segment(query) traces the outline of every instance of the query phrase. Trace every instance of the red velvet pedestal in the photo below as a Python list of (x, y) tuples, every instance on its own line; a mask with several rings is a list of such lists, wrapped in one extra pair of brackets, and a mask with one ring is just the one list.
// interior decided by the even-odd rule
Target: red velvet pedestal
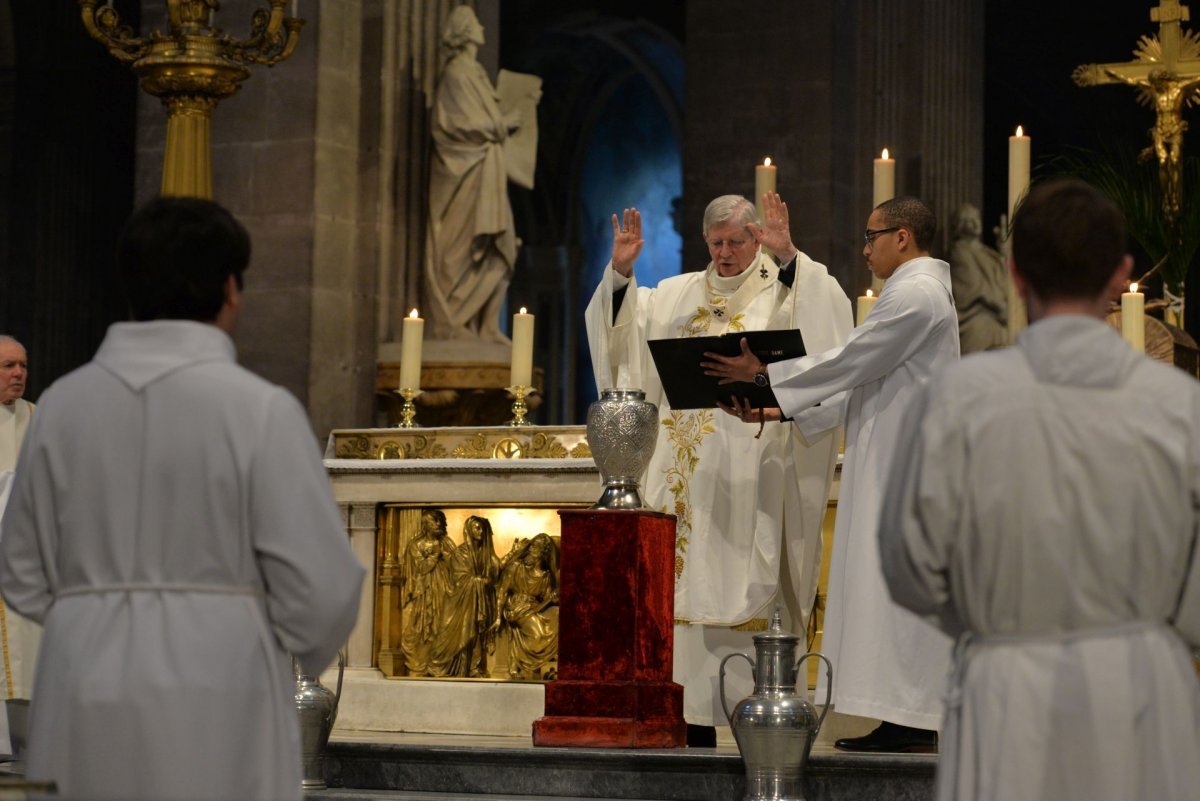
[(561, 536), (558, 680), (546, 684), (545, 715), (533, 723), (533, 744), (540, 746), (574, 746), (650, 748), (685, 747), (686, 729), (682, 713), (683, 687), (672, 682), (675, 534), (675, 517), (650, 511), (561, 510)]

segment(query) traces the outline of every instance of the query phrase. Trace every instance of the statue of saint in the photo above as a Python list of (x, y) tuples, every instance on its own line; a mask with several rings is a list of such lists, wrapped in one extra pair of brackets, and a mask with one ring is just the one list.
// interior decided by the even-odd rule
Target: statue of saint
[(430, 659), (431, 647), (438, 629), (448, 588), (448, 563), (455, 549), (448, 536), (445, 515), (440, 510), (426, 509), (422, 513), (420, 530), (405, 548), (401, 565), (403, 585), (401, 603), (401, 648), (408, 676), (430, 676)]
[(492, 629), (507, 628), (511, 638), (509, 676), (515, 679), (553, 680), (556, 676), (558, 645), (558, 549), (554, 541), (546, 533), (540, 533), (531, 539), (519, 539), (505, 558), (497, 593), (497, 613)]
[(949, 256), (954, 299), (959, 321), (960, 347), (963, 354), (1006, 346), (1010, 343), (1007, 328), (1008, 278), (1003, 256), (997, 251), (981, 242), (982, 225), (980, 211), (972, 204), (964, 204), (956, 211), (953, 228), (955, 238)]
[(433, 158), (430, 180), (430, 204), (425, 263), (425, 310), (432, 339), (480, 339), (508, 344), (509, 339), (500, 329), (499, 314), (510, 282), (518, 246), (508, 194), (504, 146), (507, 138), (523, 124), (519, 111), (502, 113), (495, 88), (475, 56), (484, 39), (484, 30), (470, 6), (459, 6), (451, 12), (442, 35), (444, 63), (436, 91), (432, 120)]
[(444, 602), (441, 627), (434, 637), (430, 653), (429, 675), (480, 678), (488, 677), (487, 656), (494, 651), (495, 632), (492, 626), (496, 616), (496, 584), (500, 570), (500, 561), (495, 552), (491, 524), (485, 517), (471, 516), (464, 522), (462, 543), (453, 551), (448, 564), (448, 593)]

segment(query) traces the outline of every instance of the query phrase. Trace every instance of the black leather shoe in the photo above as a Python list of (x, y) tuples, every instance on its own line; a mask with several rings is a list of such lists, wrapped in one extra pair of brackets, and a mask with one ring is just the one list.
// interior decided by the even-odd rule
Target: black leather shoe
[(873, 732), (861, 737), (839, 739), (835, 743), (835, 747), (842, 750), (865, 753), (937, 753), (938, 747), (936, 731), (915, 728), (894, 724), (884, 721)]

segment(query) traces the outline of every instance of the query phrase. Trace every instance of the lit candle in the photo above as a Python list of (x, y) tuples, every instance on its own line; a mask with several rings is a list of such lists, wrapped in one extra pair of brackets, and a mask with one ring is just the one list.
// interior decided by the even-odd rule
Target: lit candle
[(292, 0), (291, 7), (291, 14), (292, 18), (297, 18), (298, 12), (298, 0)]
[(768, 192), (775, 192), (777, 185), (777, 167), (771, 163), (771, 158), (765, 157), (763, 164), (755, 166), (755, 194), (754, 199), (759, 221), (764, 221), (762, 199), (764, 194)]
[(856, 325), (862, 325), (877, 300), (877, 296), (875, 296), (872, 289), (867, 289), (864, 295), (857, 297), (857, 306)]
[(1029, 136), (1024, 135), (1022, 126), (1018, 125), (1014, 136), (1009, 137), (1008, 205), (1007, 207), (1009, 224), (1011, 227), (1014, 211), (1028, 189), (1030, 178), (1030, 163), (1031, 141)]
[(424, 320), (418, 316), (418, 311), (414, 308), (408, 317), (403, 319), (402, 328), (402, 344), (399, 389), (419, 390), (423, 339)]
[(534, 315), (526, 313), (526, 308), (522, 307), (519, 313), (513, 315), (512, 340), (512, 350), (510, 374), (510, 386), (532, 387), (532, 376)]
[(885, 201), (892, 199), (895, 195), (895, 160), (889, 157), (889, 150), (883, 147), (880, 158), (874, 159), (873, 182), (873, 194), (872, 209)]
[(1138, 291), (1138, 283), (1130, 283), (1129, 291), (1122, 294), (1121, 299), (1121, 321), (1122, 335), (1134, 350), (1145, 352), (1144, 295)]

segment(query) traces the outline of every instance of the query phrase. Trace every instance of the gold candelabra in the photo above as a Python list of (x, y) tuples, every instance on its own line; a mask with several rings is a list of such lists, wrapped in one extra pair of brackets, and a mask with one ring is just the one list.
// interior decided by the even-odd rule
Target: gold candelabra
[(122, 21), (110, 2), (101, 6), (101, 0), (79, 0), (84, 27), (92, 37), (103, 44), (116, 59), (130, 64), (146, 92), (160, 98), (168, 113), (167, 133), (161, 194), (212, 198), (210, 114), (220, 100), (237, 92), (240, 83), (250, 76), (249, 64), (273, 65), (289, 57), (296, 46), (303, 20), (285, 15), (286, 0), (267, 0), (270, 9), (258, 9), (252, 14), (249, 38), (238, 39), (211, 25), (213, 15), (219, 8), (219, 0), (166, 0), (169, 28), (166, 33), (155, 30), (148, 36), (138, 37)]
[(533, 392), (533, 387), (521, 385), (507, 387), (507, 390), (514, 399), (512, 406), (513, 417), (508, 424), (511, 427), (521, 427), (533, 425), (525, 418), (528, 408), (525, 400), (526, 396)]
[(401, 422), (396, 426), (399, 428), (412, 428), (421, 427), (415, 421), (416, 411), (413, 399), (422, 393), (419, 389), (403, 388), (395, 391), (402, 397), (401, 418)]

